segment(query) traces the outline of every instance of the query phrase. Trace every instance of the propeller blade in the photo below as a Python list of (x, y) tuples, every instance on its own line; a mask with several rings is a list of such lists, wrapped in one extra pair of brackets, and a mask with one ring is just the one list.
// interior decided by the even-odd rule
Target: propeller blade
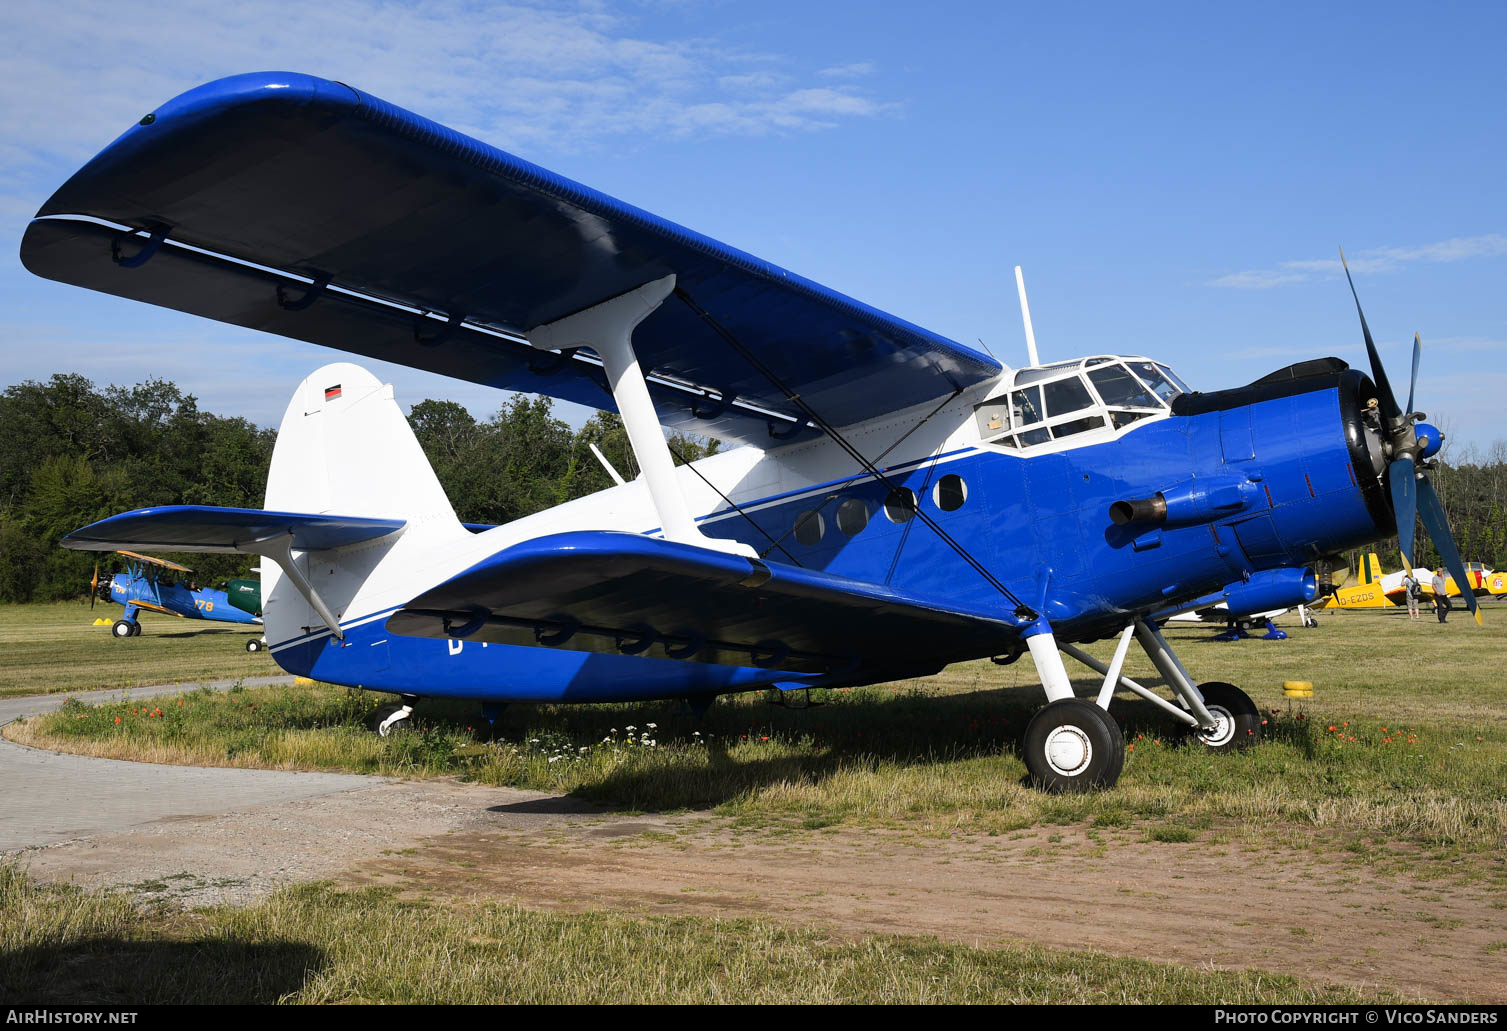
[(1362, 327), (1372, 373), (1372, 377), (1378, 389), (1379, 401), (1384, 416), (1389, 426), (1401, 415), (1391, 387), (1368, 327), (1341, 247), (1340, 253), (1344, 270), (1355, 300)]
[(1411, 569), (1417, 506), (1417, 487), (1414, 462), (1410, 456), (1393, 460), (1388, 467), (1388, 483), (1393, 504), (1400, 546), (1406, 567)]
[(1484, 622), (1457, 547), (1451, 534), (1443, 508), (1429, 480), (1424, 476), (1417, 480), (1418, 512), (1430, 537), (1459, 589), (1467, 607), (1479, 625), (1484, 626)]
[(97, 597), (97, 590), (99, 581), (98, 574), (99, 570), (97, 561), (94, 567), (93, 577), (91, 581), (91, 588), (90, 597), (91, 597), (90, 610), (94, 608)]
[(1420, 364), (1421, 346), (1421, 338), (1416, 331), (1413, 351), (1411, 376), (1406, 415), (1411, 416), (1414, 411), (1414, 400), (1416, 384)]

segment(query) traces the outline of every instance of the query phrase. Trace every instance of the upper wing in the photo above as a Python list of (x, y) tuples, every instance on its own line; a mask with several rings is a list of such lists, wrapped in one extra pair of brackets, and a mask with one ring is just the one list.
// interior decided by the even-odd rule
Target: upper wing
[[(117, 553), (138, 561), (185, 573), (192, 572), (190, 568), (170, 561), (126, 550), (118, 550)], [(105, 550), (103, 549), (89, 549), (93, 550)]]
[(247, 549), (238, 546), (291, 533), (291, 547), (301, 550), (316, 550), (340, 547), (382, 537), (404, 527), (404, 520), (279, 512), (200, 506), (165, 506), (160, 508), (136, 510), (113, 516), (66, 534), (60, 543), (67, 549), (94, 551), (116, 550), (123, 545), (150, 546), (174, 551), (231, 552)]
[(290, 73), (259, 73), (218, 80), (181, 95), (141, 120), (71, 178), (41, 209), (22, 242), (22, 260), (38, 275), (470, 380), (611, 408), (598, 363), (584, 355), (544, 356), (514, 337), (674, 272), (682, 297), (671, 297), (634, 332), (634, 344), (665, 425), (762, 446), (814, 431), (787, 398), (729, 346), (721, 333), (740, 341), (831, 424), (844, 425), (927, 401), (998, 375), (994, 359), (340, 83)]
[(917, 596), (804, 568), (763, 563), (659, 539), (613, 531), (578, 531), (532, 539), (504, 550), (416, 598), (387, 620), (393, 633), (625, 654), (812, 673), (846, 673), (869, 668), (939, 668), (950, 661), (999, 653), (1018, 641), (1022, 623), (1013, 613), (964, 608), (951, 601)]

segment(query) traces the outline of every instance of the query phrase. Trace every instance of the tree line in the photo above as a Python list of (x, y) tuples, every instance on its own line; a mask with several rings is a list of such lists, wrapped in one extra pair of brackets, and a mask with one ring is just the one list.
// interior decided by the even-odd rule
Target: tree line
[[(57, 542), (69, 531), (128, 509), (183, 504), (260, 508), (276, 431), (200, 410), (196, 399), (169, 381), (154, 378), (134, 386), (98, 388), (81, 374), (57, 374), (45, 382), (27, 381), (0, 392), (0, 601), (56, 600), (86, 596), (96, 556), (62, 549)], [(611, 480), (589, 449), (594, 443), (629, 480), (638, 473), (620, 418), (613, 413), (597, 413), (577, 431), (553, 414), (550, 398), (513, 395), (490, 419), (480, 420), (454, 401), (426, 400), (414, 406), (408, 420), (462, 522), (494, 524), (507, 522), (611, 486)], [(1473, 448), (1452, 451), (1447, 442), (1443, 460), (1431, 475), (1465, 559), (1507, 569), (1507, 443), (1499, 442), (1483, 453)], [(183, 557), (202, 585), (245, 574), (252, 561), (243, 556), (198, 554)], [(717, 441), (674, 435), (670, 442), (679, 460), (691, 461), (717, 451)], [(1438, 553), (1420, 529), (1414, 542), (1417, 565), (1439, 565)], [(1398, 565), (1396, 537), (1375, 547), (1387, 569)], [(114, 568), (108, 557), (101, 559), (102, 575)]]
[[(241, 419), (201, 411), (195, 398), (167, 380), (152, 379), (134, 386), (98, 388), (81, 374), (57, 374), (45, 382), (27, 381), (0, 392), (0, 602), (44, 601), (86, 597), (96, 560), (104, 577), (118, 566), (110, 557), (64, 550), (58, 542), (68, 532), (113, 514), (136, 508), (183, 504), (261, 508), (276, 432)], [(491, 419), (479, 420), (453, 401), (426, 400), (414, 406), (408, 420), (462, 522), (500, 524), (611, 486), (612, 480), (589, 450), (594, 443), (622, 475), (631, 480), (638, 472), (619, 416), (598, 412), (578, 432), (553, 414), (550, 398), (513, 395)], [(235, 555), (195, 554), (175, 557), (194, 569), (194, 581), (205, 586), (246, 574), (256, 559)], [(688, 462), (717, 451), (717, 441), (674, 435), (670, 446)]]

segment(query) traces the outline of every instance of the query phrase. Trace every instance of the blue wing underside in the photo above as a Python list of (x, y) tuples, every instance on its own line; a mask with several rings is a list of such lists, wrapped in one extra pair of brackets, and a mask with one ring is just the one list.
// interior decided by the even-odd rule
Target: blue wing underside
[[(927, 402), (996, 376), (1001, 367), (988, 356), (339, 83), (286, 73), (259, 73), (213, 82), (170, 101), (116, 140), (61, 187), (39, 212), (23, 240), (22, 261), (38, 275), (468, 380), (612, 408), (599, 365), (588, 355), (540, 355), (514, 336), (674, 272), (685, 302), (672, 298), (638, 327), (633, 341), (665, 425), (760, 446), (817, 433), (787, 397), (728, 346), (724, 333), (741, 342), (832, 425), (846, 425)], [(154, 248), (145, 235), (126, 236), (122, 229), (164, 233), (167, 242)]]
[(636, 655), (842, 677), (869, 668), (934, 670), (949, 662), (1003, 652), (1019, 639), (1020, 620), (1011, 613), (964, 608), (952, 603), (806, 569), (763, 563), (640, 535), (602, 531), (578, 531), (537, 538), (508, 548), (419, 596), (389, 618), (387, 628), (397, 634)]

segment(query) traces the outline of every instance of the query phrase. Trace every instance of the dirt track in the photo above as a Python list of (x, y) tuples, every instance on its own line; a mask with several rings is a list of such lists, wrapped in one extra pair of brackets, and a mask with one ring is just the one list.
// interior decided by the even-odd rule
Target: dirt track
[(735, 831), (705, 816), (624, 817), (565, 798), (443, 781), (372, 783), (370, 787), (218, 815), (172, 819), (26, 852), (23, 859), (36, 877), (96, 884), (135, 885), (140, 892), (189, 902), (248, 902), (283, 884), (319, 876), (354, 885), (381, 884), (452, 905), (505, 900), (543, 909), (613, 908), (645, 913), (764, 918), (829, 927), (839, 934), (909, 933), (984, 945), (1014, 941), (1087, 948), (1208, 968), (1257, 967), (1362, 985), (1381, 985), (1433, 999), (1507, 1002), (1507, 909), (1500, 894), (1481, 887), (1384, 878), (1298, 853), (1145, 841), (1132, 829), (1091, 842), (1082, 831), (1056, 827), (1013, 836), (935, 840), (880, 832), (820, 831), (781, 836)]

